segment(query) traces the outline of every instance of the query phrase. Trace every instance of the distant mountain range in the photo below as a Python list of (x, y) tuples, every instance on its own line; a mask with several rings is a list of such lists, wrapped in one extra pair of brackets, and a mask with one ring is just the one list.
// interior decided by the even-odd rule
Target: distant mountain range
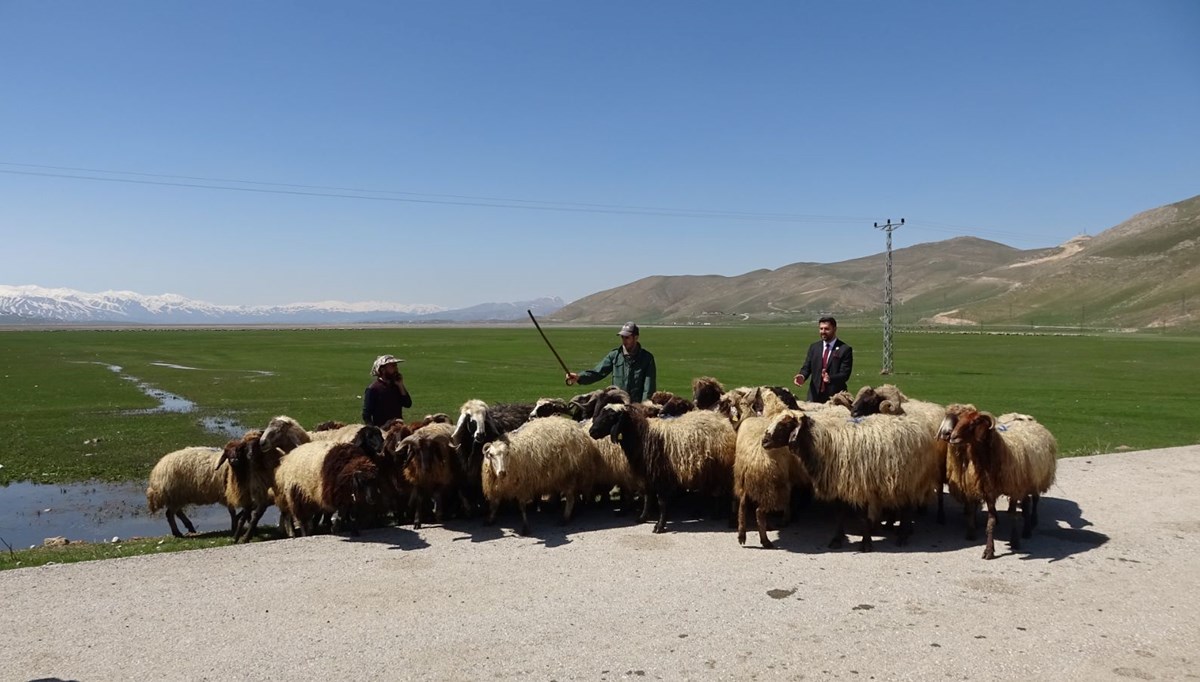
[(112, 291), (89, 293), (63, 288), (48, 288), (32, 285), (0, 285), (0, 323), (5, 324), (247, 324), (364, 324), (458, 322), (499, 322), (522, 319), (530, 309), (539, 317), (551, 314), (561, 308), (564, 302), (559, 297), (545, 297), (530, 301), (499, 303), (485, 303), (461, 309), (450, 309), (429, 305), (412, 305), (378, 302), (349, 303), (334, 301), (292, 304), (276, 306), (224, 306), (188, 299), (174, 294), (144, 295), (129, 291)]
[[(898, 325), (959, 326), (998, 325), (1135, 329), (1200, 326), (1200, 200), (1200, 196), (1144, 212), (1095, 236), (1080, 235), (1055, 248), (1024, 250), (969, 236), (911, 246), (893, 251), (894, 320)], [(822, 313), (861, 323), (879, 324), (883, 309), (884, 252), (871, 256), (832, 264), (796, 263), (773, 270), (759, 270), (732, 277), (714, 275), (652, 276), (576, 300), (548, 318), (559, 323), (615, 324), (631, 319), (644, 323), (681, 324), (780, 322), (814, 322)]]
[[(972, 327), (981, 325), (1137, 329), (1200, 326), (1200, 200), (1200, 196), (1144, 212), (1094, 236), (1081, 235), (1053, 248), (1022, 250), (972, 236), (910, 246), (893, 252), (894, 320), (899, 325)], [(647, 324), (803, 323), (831, 313), (841, 321), (878, 324), (882, 313), (885, 254), (881, 254), (830, 264), (799, 262), (773, 270), (762, 269), (732, 277), (713, 275), (653, 276), (588, 296), (566, 305), (557, 297), (510, 303), (486, 303), (453, 311), (426, 305), (326, 302), (270, 306), (218, 306), (173, 295), (149, 296), (119, 290), (92, 294), (65, 289), (0, 285), (0, 324), (362, 324), (515, 321), (529, 308), (540, 320), (570, 324), (618, 324), (630, 319)]]

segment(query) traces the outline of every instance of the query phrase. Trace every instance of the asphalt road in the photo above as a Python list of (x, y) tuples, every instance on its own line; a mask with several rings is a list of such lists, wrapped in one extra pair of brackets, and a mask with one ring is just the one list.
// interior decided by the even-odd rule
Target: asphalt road
[[(955, 512), (945, 527), (924, 518), (909, 546), (897, 548), (889, 534), (878, 535), (874, 554), (824, 549), (833, 525), (819, 506), (803, 513), (778, 535), (780, 549), (741, 548), (720, 522), (673, 523), (665, 536), (596, 511), (563, 528), (539, 516), (528, 539), (513, 535), (510, 515), (494, 530), (469, 521), (443, 528), (378, 530), (353, 541), (331, 536), (0, 572), (0, 678), (93, 680), (442, 679), (590, 680), (655, 679), (1185, 679), (1200, 675), (1200, 446), (1062, 460), (1056, 485), (1042, 502), (1040, 530), (1015, 553), (999, 541), (996, 560), (981, 561), (982, 542), (965, 542)], [(1007, 538), (1008, 519), (1002, 519), (998, 536)]]

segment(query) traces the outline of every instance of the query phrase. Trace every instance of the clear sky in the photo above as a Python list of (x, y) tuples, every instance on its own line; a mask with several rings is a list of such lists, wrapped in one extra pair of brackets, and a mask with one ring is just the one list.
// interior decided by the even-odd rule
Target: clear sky
[(871, 224), (904, 217), (895, 248), (968, 234), (1023, 248), (1051, 247), (1081, 233), (1096, 234), (1141, 211), (1200, 194), (1200, 3), (1195, 0), (915, 1), (419, 1), (0, 1), (0, 283), (176, 294), (213, 303), (254, 305), (327, 300), (427, 303), (453, 307), (558, 294), (568, 301), (655, 274), (736, 274), (798, 262), (834, 262), (882, 252), (885, 236)]

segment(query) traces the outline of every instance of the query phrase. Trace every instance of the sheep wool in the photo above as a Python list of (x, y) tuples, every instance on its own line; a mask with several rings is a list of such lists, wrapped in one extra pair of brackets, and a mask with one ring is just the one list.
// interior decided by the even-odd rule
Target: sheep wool
[(522, 513), (522, 534), (528, 534), (527, 503), (545, 494), (565, 496), (564, 521), (570, 519), (577, 495), (590, 491), (603, 468), (596, 444), (575, 422), (567, 419), (547, 418), (532, 420), (517, 430), (503, 435), (483, 447), (482, 480), (483, 492), (490, 505), (489, 523), (494, 522), (500, 502), (507, 500), (517, 501)]
[(183, 537), (175, 522), (176, 515), (183, 521), (189, 532), (195, 532), (195, 527), (182, 511), (189, 505), (225, 504), (230, 512), (232, 531), (236, 528), (236, 509), (225, 502), (227, 468), (218, 466), (223, 450), (219, 448), (205, 447), (188, 447), (165, 454), (151, 470), (146, 491), (147, 505), (150, 514), (156, 514), (160, 510), (166, 510), (167, 521), (174, 536)]
[[(1010, 513), (1015, 513), (1019, 502), (1024, 516), (1022, 535), (1029, 538), (1037, 520), (1038, 497), (1053, 485), (1056, 473), (1057, 443), (1050, 431), (1031, 417), (1015, 413), (1003, 415), (1000, 420), (987, 412), (969, 411), (960, 415), (950, 435), (949, 479), (966, 497), (982, 501), (987, 505), (988, 515), (987, 536), (983, 559), (994, 558), (994, 529), (996, 522), (996, 498), (1002, 494), (1010, 499)], [(1013, 549), (1019, 549), (1019, 539), (1015, 515), (1012, 522), (1011, 544)]]
[(798, 459), (786, 446), (768, 448), (763, 445), (763, 437), (771, 420), (764, 417), (749, 417), (741, 421), (736, 436), (733, 489), (738, 502), (737, 535), (739, 543), (744, 545), (746, 538), (746, 514), (749, 501), (757, 503), (756, 521), (761, 544), (765, 549), (774, 547), (766, 535), (766, 513), (790, 510), (791, 491), (794, 485), (810, 486), (811, 482)]

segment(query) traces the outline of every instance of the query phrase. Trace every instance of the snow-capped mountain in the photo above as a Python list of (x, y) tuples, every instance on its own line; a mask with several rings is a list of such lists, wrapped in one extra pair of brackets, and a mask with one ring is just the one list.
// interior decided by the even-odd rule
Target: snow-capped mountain
[(515, 320), (521, 318), (527, 308), (543, 315), (552, 313), (565, 305), (560, 297), (547, 297), (525, 302), (505, 303), (487, 303), (460, 309), (446, 309), (440, 306), (423, 304), (405, 304), (373, 301), (352, 303), (337, 301), (305, 302), (274, 306), (225, 306), (185, 298), (176, 294), (144, 295), (129, 291), (82, 292), (64, 288), (46, 288), (33, 285), (0, 285), (0, 323), (118, 323), (141, 324), (323, 324), (411, 322), (455, 322)]

